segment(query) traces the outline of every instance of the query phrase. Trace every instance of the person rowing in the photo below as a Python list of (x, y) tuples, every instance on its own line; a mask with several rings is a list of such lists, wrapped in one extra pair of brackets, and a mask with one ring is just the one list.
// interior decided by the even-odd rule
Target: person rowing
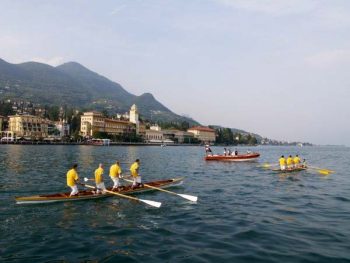
[(110, 168), (110, 170), (109, 175), (112, 180), (114, 184), (112, 190), (119, 190), (121, 188), (119, 180), (119, 178), (121, 178), (122, 171), (120, 165), (119, 161), (116, 161)]
[(306, 159), (303, 159), (303, 161), (301, 165), (302, 168), (307, 168), (307, 164)]
[(279, 160), (280, 168), (281, 170), (285, 170), (286, 168), (286, 160), (284, 156), (285, 155), (282, 155)]
[(103, 165), (104, 164), (100, 163), (98, 168), (96, 169), (94, 173), (95, 177), (96, 188), (97, 188), (96, 192), (97, 194), (102, 193), (104, 194), (106, 190), (105, 183), (104, 185), (103, 178), (103, 174), (104, 172)]
[(79, 191), (77, 187), (77, 183), (79, 182), (79, 177), (77, 171), (78, 164), (74, 164), (70, 170), (68, 171), (66, 175), (67, 179), (67, 186), (69, 186), (72, 190), (70, 194), (70, 196), (74, 196), (78, 195)]
[(133, 178), (133, 181), (132, 188), (135, 188), (139, 186), (141, 187), (143, 186), (141, 182), (141, 176), (139, 174), (139, 168), (140, 160), (138, 159), (136, 159), (134, 163), (131, 165), (130, 170), (131, 174)]
[(290, 170), (294, 168), (294, 165), (292, 155), (288, 155), (290, 156), (287, 158), (287, 168)]
[(294, 168), (300, 168), (300, 163), (301, 161), (298, 155), (296, 155), (293, 159), (294, 164)]

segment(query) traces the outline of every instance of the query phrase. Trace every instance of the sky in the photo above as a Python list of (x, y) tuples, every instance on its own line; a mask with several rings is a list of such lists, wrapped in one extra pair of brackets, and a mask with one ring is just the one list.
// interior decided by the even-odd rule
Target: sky
[(100, 74), (120, 84), (129, 92), (138, 95), (149, 92), (159, 101), (175, 113), (191, 117), (204, 125), (218, 125), (246, 130), (272, 139), (309, 142), (316, 144), (331, 144), (350, 145), (350, 1), (346, 0), (152, 0), (108, 0), (102, 1), (74, 0), (40, 1), (0, 0), (1, 13), (0, 20), (0, 58), (12, 63), (35, 61), (46, 63), (54, 66), (71, 61), (75, 61)]

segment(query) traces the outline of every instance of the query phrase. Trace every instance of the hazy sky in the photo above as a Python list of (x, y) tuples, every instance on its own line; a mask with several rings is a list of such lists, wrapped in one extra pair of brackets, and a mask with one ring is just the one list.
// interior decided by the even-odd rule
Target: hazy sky
[(14, 64), (33, 60), (55, 65), (70, 61), (76, 61), (122, 85), (128, 92), (138, 95), (149, 91), (162, 103), (176, 113), (185, 114), (206, 125), (213, 124), (242, 129), (275, 139), (295, 141), (307, 141), (318, 144), (350, 144), (350, 1), (346, 0), (190, 0), (133, 0), (89, 1), (85, 0), (33, 1), (0, 0), (0, 57)]

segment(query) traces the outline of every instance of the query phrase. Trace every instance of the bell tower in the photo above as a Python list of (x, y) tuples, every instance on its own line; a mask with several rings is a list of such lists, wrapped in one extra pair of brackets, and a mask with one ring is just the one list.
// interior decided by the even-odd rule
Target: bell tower
[(136, 124), (136, 134), (140, 133), (139, 132), (139, 115), (137, 106), (134, 104), (133, 104), (130, 110), (129, 116), (130, 116), (129, 120), (131, 121), (129, 122)]

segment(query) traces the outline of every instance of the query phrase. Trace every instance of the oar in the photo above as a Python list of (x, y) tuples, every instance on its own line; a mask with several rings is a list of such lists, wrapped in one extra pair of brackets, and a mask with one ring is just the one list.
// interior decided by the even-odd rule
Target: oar
[[(105, 192), (116, 195), (122, 197), (137, 201), (145, 203), (151, 206), (153, 206), (159, 208), (161, 205), (161, 203), (159, 202), (148, 200), (141, 199), (134, 197), (122, 194), (107, 190), (105, 190)], [(95, 187), (90, 185), (84, 184), (84, 186), (90, 188), (95, 189)], [(84, 180), (86, 183), (89, 179), (88, 178), (84, 178)]]
[(321, 174), (327, 175), (333, 173), (335, 173), (335, 171), (327, 169), (319, 168), (320, 167), (307, 166), (307, 168), (310, 168), (312, 169), (319, 170), (317, 171)]
[(272, 166), (276, 166), (279, 164), (273, 164), (265, 163), (261, 165), (259, 165), (259, 167), (268, 168)]
[[(199, 197), (185, 194), (180, 194), (167, 190), (157, 187), (146, 184), (142, 184), (145, 186), (149, 188), (150, 188), (164, 192), (171, 194), (176, 195), (188, 200), (195, 202), (197, 202), (198, 198)], [(123, 178), (122, 179), (128, 182), (133, 182), (133, 181)]]

